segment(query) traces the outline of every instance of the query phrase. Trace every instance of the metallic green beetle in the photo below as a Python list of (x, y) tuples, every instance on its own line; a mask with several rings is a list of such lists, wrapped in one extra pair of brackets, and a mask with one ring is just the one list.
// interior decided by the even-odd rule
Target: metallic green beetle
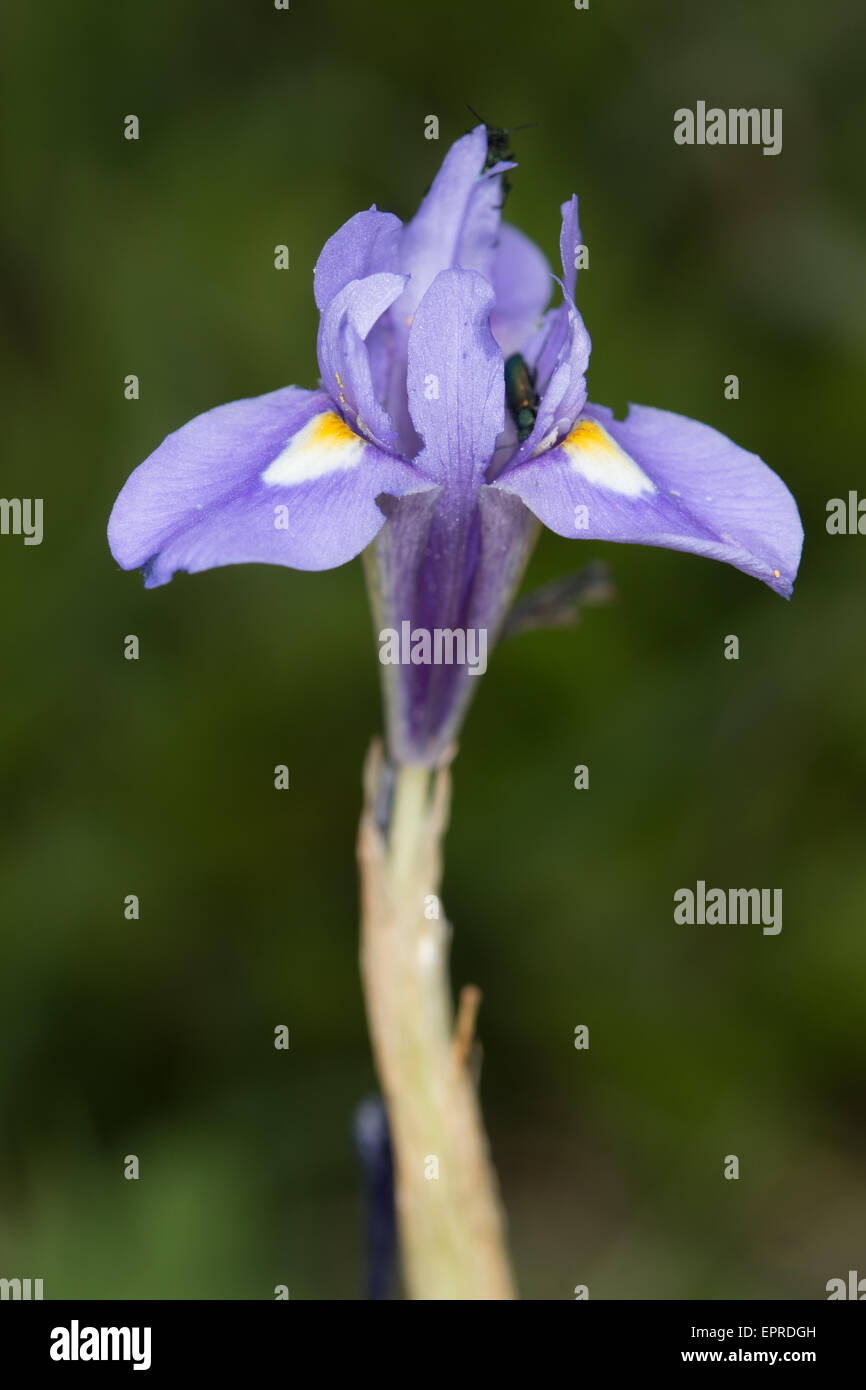
[(538, 398), (534, 388), (533, 374), (520, 354), (514, 354), (505, 361), (505, 383), (508, 408), (515, 422), (519, 443), (523, 443), (532, 432), (538, 408)]

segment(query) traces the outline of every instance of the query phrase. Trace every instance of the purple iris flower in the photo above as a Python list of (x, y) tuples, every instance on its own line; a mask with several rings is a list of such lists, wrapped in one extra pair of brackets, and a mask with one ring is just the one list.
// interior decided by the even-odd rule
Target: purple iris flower
[[(374, 207), (351, 218), (326, 244), (315, 267), (314, 290), (320, 318), (317, 346), (321, 380), (318, 391), (290, 387), (209, 410), (174, 433), (131, 475), (116, 501), (107, 530), (112, 553), (123, 569), (143, 568), (148, 588), (168, 582), (177, 570), (195, 572), (226, 564), (264, 561), (312, 571), (335, 567), (364, 552), (377, 627), (402, 634), (475, 633), (493, 645), (542, 522), (561, 536), (669, 547), (723, 560), (790, 596), (804, 536), (796, 505), (784, 483), (759, 459), (708, 426), (663, 410), (632, 405), (624, 421), (586, 399), (590, 340), (574, 302), (576, 249), (580, 243), (575, 196), (561, 208), (562, 304), (545, 313), (554, 278), (541, 251), (500, 217), (503, 175), (514, 165), (489, 159), (487, 132), (482, 124), (454, 144), (416, 215), (408, 224)], [(417, 663), (383, 665), (389, 753), (396, 762), (434, 763), (454, 737), (476, 684), (470, 663), (426, 660), (421, 645)], [(516, 361), (523, 391), (506, 394), (505, 361)]]

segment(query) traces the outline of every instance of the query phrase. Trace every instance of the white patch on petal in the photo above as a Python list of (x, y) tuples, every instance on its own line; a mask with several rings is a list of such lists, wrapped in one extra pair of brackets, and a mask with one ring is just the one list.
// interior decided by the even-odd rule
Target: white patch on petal
[(597, 485), (626, 497), (632, 498), (656, 492), (656, 486), (632, 458), (616, 443), (597, 421), (589, 418), (579, 420), (562, 444), (568, 456), (571, 468), (593, 485)]
[(325, 411), (311, 418), (261, 474), (262, 482), (272, 486), (290, 486), (315, 480), (335, 472), (343, 471), (356, 467), (360, 462), (366, 446), (335, 411)]

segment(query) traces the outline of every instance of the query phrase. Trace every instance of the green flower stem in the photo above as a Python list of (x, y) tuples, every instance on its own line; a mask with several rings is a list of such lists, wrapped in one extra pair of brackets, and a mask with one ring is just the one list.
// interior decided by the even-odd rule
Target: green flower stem
[(477, 990), (464, 991), (456, 1035), (448, 978), (449, 928), (439, 905), (442, 839), (447, 825), (450, 788), (448, 767), (399, 766), (387, 836), (380, 831), (375, 814), (383, 763), (378, 742), (368, 756), (365, 772), (365, 800), (358, 841), (362, 907), (361, 969), (375, 1061), (387, 1108), (395, 1166), (396, 1200), (407, 1294), (412, 1299), (497, 1300), (517, 1297), (505, 1248), (504, 1223), (469, 1057)]

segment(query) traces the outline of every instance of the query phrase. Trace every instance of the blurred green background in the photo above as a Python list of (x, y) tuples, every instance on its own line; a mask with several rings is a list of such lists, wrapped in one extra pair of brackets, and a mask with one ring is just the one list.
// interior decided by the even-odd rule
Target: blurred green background
[[(363, 752), (380, 723), (375, 653), (359, 562), (322, 575), (246, 566), (178, 579), (153, 593), (113, 564), (104, 539), (109, 509), (126, 475), (172, 428), (217, 403), (317, 379), (312, 269), (321, 244), (353, 212), (372, 203), (410, 216), (473, 104), (494, 124), (539, 123), (519, 136), (508, 215), (556, 258), (560, 202), (577, 190), (591, 267), (579, 280), (580, 305), (592, 336), (591, 397), (622, 410), (630, 399), (679, 411), (720, 427), (778, 469), (797, 496), (808, 535), (800, 580), (790, 605), (732, 569), (680, 554), (541, 538), (527, 588), (600, 556), (613, 566), (618, 600), (571, 632), (525, 635), (499, 650), (477, 696), (458, 761), (443, 901), (455, 927), (454, 980), (483, 986), (484, 1099), (524, 1297), (568, 1299), (579, 1282), (596, 1298), (823, 1298), (827, 1279), (866, 1267), (866, 935), (864, 614), (866, 538), (825, 534), (825, 502), (863, 484), (864, 254), (864, 13), (858, 4), (591, 2), (411, 5), (205, 0), (14, 6), (2, 18), (7, 212), (0, 246), (3, 310), (3, 495), (45, 498), (45, 543), (0, 537), (2, 818), (0, 1276), (43, 1277), (46, 1297), (270, 1298), (280, 1282), (297, 1298), (359, 1298), (362, 1287), (362, 1207), (349, 1127), (354, 1104), (374, 1089), (357, 969), (354, 843)], [(784, 108), (784, 153), (675, 146), (672, 111), (696, 103)], [(675, 926), (672, 893), (696, 882), (784, 888), (784, 930)], [(291, 791), (273, 790), (274, 764), (290, 765)], [(291, 1051), (273, 1050), (275, 1024), (291, 1027)], [(273, 270), (274, 244), (290, 246), (291, 270)], [(573, 790), (574, 764), (590, 765), (590, 790)], [(125, 1154), (140, 1156), (140, 1181), (123, 1181)], [(123, 919), (127, 893), (141, 895), (140, 921)], [(740, 1181), (722, 1179), (727, 1153), (740, 1155)], [(573, 1049), (576, 1024), (590, 1025), (590, 1052)], [(740, 636), (740, 661), (722, 659), (726, 634)], [(122, 659), (127, 633), (140, 636), (140, 661)], [(126, 114), (140, 116), (141, 140), (123, 140)], [(140, 375), (141, 400), (124, 400), (126, 374)], [(738, 373), (740, 401), (723, 399), (723, 378)], [(422, 138), (429, 113), (441, 120), (439, 144)]]

